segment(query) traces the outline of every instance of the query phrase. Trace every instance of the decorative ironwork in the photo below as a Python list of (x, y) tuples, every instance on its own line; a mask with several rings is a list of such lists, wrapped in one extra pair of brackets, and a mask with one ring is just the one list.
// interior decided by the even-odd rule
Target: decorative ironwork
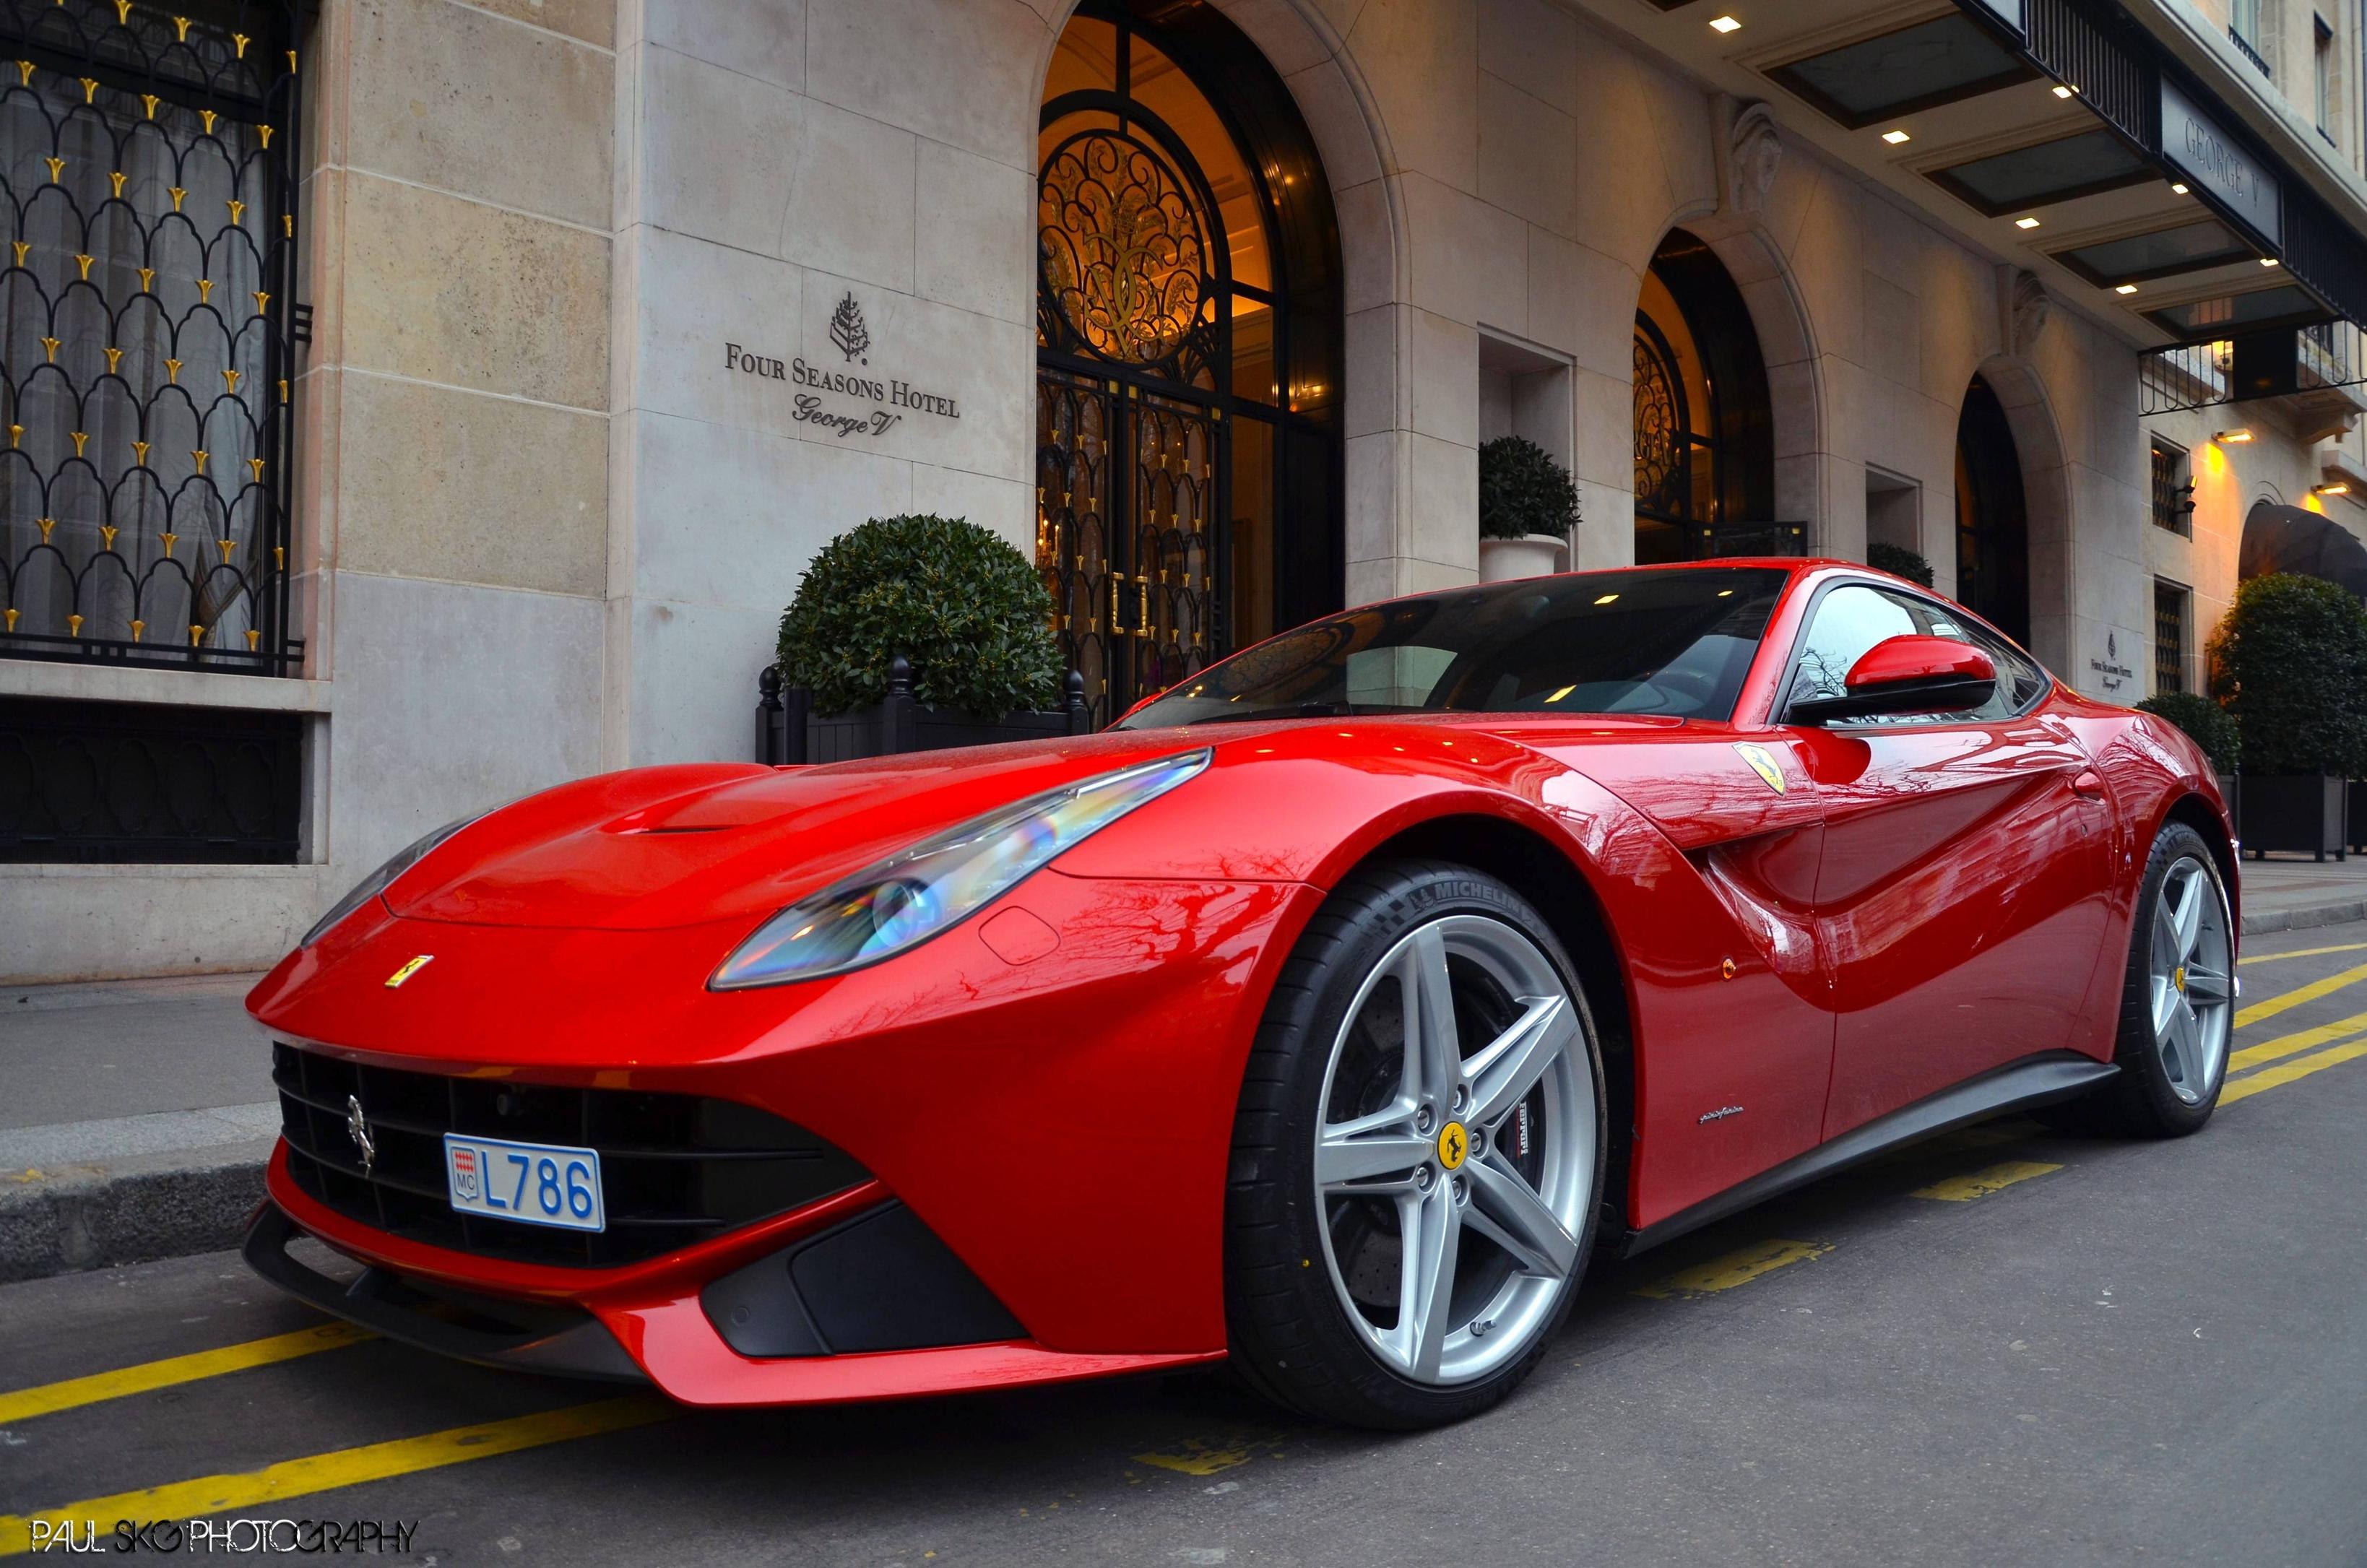
[(1188, 181), (1153, 144), (1134, 136), (1098, 128), (1069, 137), (1045, 159), (1039, 180), (1039, 236), (1045, 343), (1196, 385), (1212, 387), (1218, 296), (1217, 251), (1211, 239), (1213, 204), (1195, 177)]
[(2188, 452), (2158, 436), (2150, 441), (2151, 519), (2155, 526), (2180, 536), (2191, 536), (2193, 484), (2190, 475)]
[(0, 699), (0, 862), (289, 863), (297, 858), (301, 783), (302, 715), (139, 705)]
[(1683, 388), (1667, 341), (1648, 320), (1639, 316), (1634, 344), (1635, 493), (1637, 511), (1669, 519), (1689, 517), (1693, 490), (1691, 468), (1693, 440)]
[[(2306, 395), (2367, 387), (2367, 347), (2360, 327), (2347, 321), (2339, 321), (2258, 334), (2256, 341), (2266, 345), (2243, 377), (2237, 374), (2237, 343), (2223, 340), (2150, 351), (2139, 355), (2141, 415), (2154, 415), (2253, 400), (2258, 397)], [(2355, 393), (2348, 400), (2355, 406), (2367, 400)]]
[(258, 673), (290, 673), (301, 660), (289, 619), (292, 394), (300, 318), (295, 299), (297, 60), (293, 0), (224, 0), (193, 19), (119, 0), (0, 0), (0, 211), (10, 249), (0, 292), (0, 656), (186, 664)]

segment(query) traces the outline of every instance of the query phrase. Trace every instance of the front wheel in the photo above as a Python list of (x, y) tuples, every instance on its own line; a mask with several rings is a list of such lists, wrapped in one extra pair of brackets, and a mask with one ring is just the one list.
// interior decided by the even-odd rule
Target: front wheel
[(1412, 1428), (1463, 1418), (1500, 1402), (1534, 1367), (1569, 1309), (1589, 1249), (1604, 1154), (1603, 1098), (1593, 1025), (1569, 963), (1542, 919), (1509, 886), (1466, 867), (1401, 862), (1359, 873), (1341, 886), (1299, 942), (1272, 998), (1248, 1067), (1235, 1132), (1225, 1241), (1229, 1326), (1236, 1363), (1261, 1392), (1318, 1417), (1380, 1428)]
[(2118, 1135), (2169, 1137), (2195, 1133), (2209, 1120), (2225, 1084), (2235, 1019), (2235, 927), (2219, 864), (2201, 833), (2182, 822), (2164, 826), (2152, 848), (2140, 890), (2127, 960), (2117, 1050), (2118, 1076), (2088, 1098), (2066, 1107), (2052, 1120)]

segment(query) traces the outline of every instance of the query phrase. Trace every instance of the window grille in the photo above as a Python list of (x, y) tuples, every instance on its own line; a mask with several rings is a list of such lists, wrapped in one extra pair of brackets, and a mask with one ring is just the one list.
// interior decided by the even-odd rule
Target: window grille
[(296, 0), (176, 0), (176, 14), (131, 0), (0, 0), (0, 215), (9, 226), (0, 296), (0, 654), (173, 665), (268, 674), (294, 673), (302, 653), (290, 624), (292, 386), (309, 313), (296, 302), (298, 76)]
[(2156, 694), (2184, 692), (2184, 680), (2186, 627), (2189, 593), (2185, 588), (2157, 580), (2154, 595), (2154, 690)]
[(2189, 455), (2185, 449), (2157, 436), (2151, 440), (2151, 517), (2156, 527), (2191, 537), (2191, 517), (2194, 508)]

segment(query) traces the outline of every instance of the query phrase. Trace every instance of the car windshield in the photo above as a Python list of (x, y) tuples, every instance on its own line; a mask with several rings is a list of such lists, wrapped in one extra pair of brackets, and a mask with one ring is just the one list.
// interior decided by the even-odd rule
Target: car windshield
[(1436, 592), (1350, 611), (1282, 634), (1206, 669), (1122, 721), (1121, 729), (1283, 717), (1453, 711), (1655, 715), (1722, 721), (1730, 718), (1744, 677), (1788, 574), (1778, 568), (1712, 568), (1571, 574)]

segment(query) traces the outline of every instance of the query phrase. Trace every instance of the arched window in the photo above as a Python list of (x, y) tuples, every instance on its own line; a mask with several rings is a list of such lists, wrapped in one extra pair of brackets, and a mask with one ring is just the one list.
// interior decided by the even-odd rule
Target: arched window
[(1640, 564), (1692, 559), (1767, 547), (1743, 537), (1772, 518), (1772, 440), (1767, 379), (1749, 310), (1723, 265), (1702, 242), (1680, 229), (1664, 239), (1648, 270), (1638, 302), (1634, 344), (1636, 558)]
[(1970, 384), (1959, 422), (1956, 469), (1957, 553), (1955, 598), (2025, 647), (2031, 638), (2028, 513), (2018, 452), (2003, 406), (1988, 381), (1977, 374)]
[(1344, 571), (1340, 511), (1340, 310), (1337, 223), (1311, 143), (1278, 77), (1231, 25), (1204, 6), (1154, 28), (1120, 5), (1090, 0), (1063, 31), (1048, 74), (1039, 135), (1037, 562), (1056, 597), (1056, 626), (1103, 722), (1233, 649), (1339, 606)]

